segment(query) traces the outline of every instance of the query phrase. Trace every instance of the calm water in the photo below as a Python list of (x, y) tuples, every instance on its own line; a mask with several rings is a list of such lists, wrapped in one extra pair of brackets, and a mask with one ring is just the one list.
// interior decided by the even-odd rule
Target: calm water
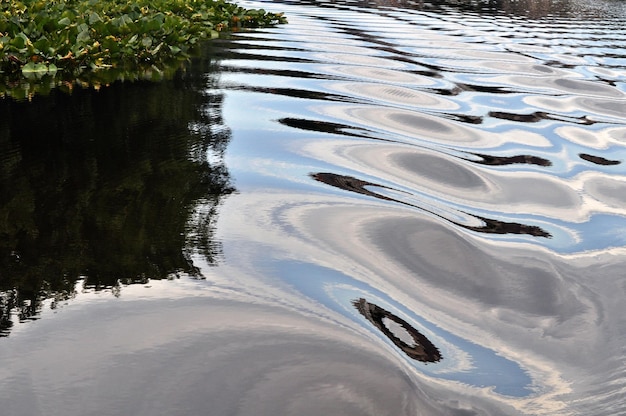
[(202, 56), (170, 82), (117, 84), (99, 91), (77, 90), (70, 96), (56, 93), (27, 102), (0, 101), (0, 414), (8, 415), (626, 415), (626, 85), (626, 3), (619, 1), (416, 2), (383, 1), (247, 2), (242, 5), (287, 12), (290, 25), (234, 35), (209, 44)]

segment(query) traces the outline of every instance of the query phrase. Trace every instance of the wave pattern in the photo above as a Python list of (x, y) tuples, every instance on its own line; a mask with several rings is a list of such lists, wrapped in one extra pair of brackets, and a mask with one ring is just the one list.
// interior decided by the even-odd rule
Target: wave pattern
[[(526, 215), (530, 222), (543, 221), (555, 239), (539, 242), (554, 250), (567, 253), (623, 246), (624, 239), (607, 238), (623, 217), (602, 194), (582, 192), (597, 176), (622, 177), (626, 137), (623, 65), (624, 56), (618, 56), (625, 32), (612, 27), (598, 28), (600, 22), (591, 21), (577, 31), (587, 32), (588, 40), (565, 49), (564, 40), (551, 36), (554, 26), (563, 34), (571, 20), (527, 21), (512, 17), (487, 17), (462, 11), (426, 12), (421, 10), (388, 8), (366, 9), (332, 3), (309, 9), (315, 18), (302, 21), (292, 12), (293, 26), (308, 27), (297, 34), (272, 31), (266, 40), (264, 34), (238, 37), (229, 52), (237, 57), (223, 62), (227, 70), (235, 74), (228, 88), (287, 97), (311, 102), (301, 118), (283, 118), (283, 124), (308, 130), (366, 138), (406, 145), (405, 161), (413, 155), (428, 153), (432, 161), (426, 165), (415, 161), (393, 177), (383, 170), (399, 164), (367, 161), (375, 178), (385, 177), (393, 184), (406, 177), (429, 175), (423, 170), (439, 164), (455, 171), (470, 171), (482, 181), (482, 191), (464, 197), (461, 203), (478, 216)], [(447, 205), (458, 206), (458, 189), (443, 189), (439, 183), (414, 180), (407, 191), (418, 190), (445, 200)], [(607, 65), (597, 53), (596, 43), (611, 53), (613, 65)], [(600, 30), (613, 31), (613, 37), (594, 35)], [(477, 169), (472, 163), (488, 165), (493, 169)], [(446, 175), (438, 166), (436, 176)], [(522, 191), (519, 184), (533, 184)]]
[[(626, 208), (626, 2), (618, 0), (492, 0), (488, 1), (350, 0), (243, 1), (242, 6), (286, 11), (290, 25), (232, 34), (207, 45), (201, 56), (172, 82), (122, 84), (91, 93), (80, 91), (51, 100), (36, 96), (28, 107), (32, 115), (68, 107), (90, 118), (63, 118), (51, 140), (37, 140), (40, 124), (13, 120), (9, 129), (0, 126), (7, 189), (14, 187), (26, 213), (8, 211), (44, 248), (34, 258), (35, 274), (67, 275), (64, 263), (99, 276), (97, 266), (117, 280), (108, 263), (167, 274), (173, 280), (154, 280), (134, 271), (138, 284), (115, 287), (114, 296), (80, 282), (62, 280), (62, 292), (39, 311), (36, 303), (23, 303), (37, 320), (20, 326), (6, 321), (0, 349), (0, 399), (2, 416), (43, 415), (236, 415), (240, 416), (321, 415), (568, 415), (626, 415), (626, 312)], [(61, 230), (114, 236), (88, 250)], [(27, 263), (24, 252), (10, 251), (4, 260), (9, 273)], [(17, 296), (12, 290), (0, 298), (0, 309), (13, 311)], [(93, 205), (105, 220), (81, 224), (81, 211), (90, 219)], [(190, 266), (196, 279), (168, 274)], [(41, 222), (29, 220), (32, 209), (45, 213)], [(56, 249), (69, 245), (65, 263)], [(114, 119), (112, 134), (99, 128)], [(203, 200), (195, 192), (221, 194)], [(180, 208), (192, 197), (193, 212)], [(42, 179), (49, 170), (52, 183), (26, 179)], [(134, 108), (119, 97), (134, 98)], [(70, 193), (58, 199), (57, 187)]]
[[(238, 34), (220, 41), (216, 51), (221, 61), (221, 87), (227, 95), (225, 113), (235, 135), (228, 160), (242, 194), (229, 200), (223, 234), (228, 260), (240, 263), (243, 255), (278, 272), (271, 286), (289, 285), (299, 299), (321, 304), (349, 327), (383, 346), (420, 390), (418, 407), (428, 414), (615, 414), (625, 410), (619, 399), (626, 385), (622, 370), (625, 357), (621, 300), (626, 289), (619, 276), (626, 261), (626, 58), (626, 8), (621, 2), (434, 2), (380, 1), (345, 1), (271, 2), (272, 7), (284, 9), (291, 23), (285, 27)], [(384, 317), (395, 316), (396, 331), (420, 334), (434, 354), (428, 365), (408, 359), (400, 350), (419, 338), (400, 340)], [(362, 319), (374, 310), (379, 316), (374, 325)], [(248, 6), (270, 8), (270, 2), (247, 2)]]

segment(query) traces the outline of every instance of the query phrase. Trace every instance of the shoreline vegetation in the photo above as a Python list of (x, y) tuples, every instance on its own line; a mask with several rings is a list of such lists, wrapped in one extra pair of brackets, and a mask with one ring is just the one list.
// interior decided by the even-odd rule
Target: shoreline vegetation
[(55, 87), (71, 91), (75, 84), (97, 88), (117, 80), (164, 79), (171, 75), (193, 56), (194, 49), (201, 41), (218, 37), (220, 32), (271, 26), (288, 22), (283, 14), (268, 12), (262, 9), (247, 9), (222, 0), (22, 0), (0, 0), (0, 97), (11, 96), (17, 99), (28, 98), (37, 93), (45, 94)]

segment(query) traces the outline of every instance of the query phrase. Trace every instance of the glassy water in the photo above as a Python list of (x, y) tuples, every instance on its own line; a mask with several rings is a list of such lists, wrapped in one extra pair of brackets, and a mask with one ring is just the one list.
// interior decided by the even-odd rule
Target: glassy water
[(2, 190), (1, 290), (0, 405), (7, 415), (207, 415), (614, 415), (626, 413), (626, 326), (624, 302), (626, 287), (626, 3), (618, 1), (417, 2), (383, 1), (247, 2), (242, 5), (287, 12), (290, 25), (233, 35), (207, 45), (206, 56), (169, 83), (115, 85), (102, 91), (35, 97), (32, 103), (1, 102)]

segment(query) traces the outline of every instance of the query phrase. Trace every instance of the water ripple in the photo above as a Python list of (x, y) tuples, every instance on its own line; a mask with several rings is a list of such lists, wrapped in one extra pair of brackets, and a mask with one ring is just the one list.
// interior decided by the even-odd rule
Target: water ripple
[[(448, 403), (455, 400), (469, 414), (593, 414), (619, 414), (618, 394), (625, 386), (624, 378), (579, 359), (598, 354), (621, 369), (624, 356), (620, 300), (625, 289), (618, 281), (626, 245), (626, 117), (626, 11), (620, 2), (500, 2), (419, 2), (398, 0), (318, 1), (281, 1), (292, 23), (287, 27), (234, 35), (221, 43), (222, 86), (229, 98), (226, 111), (236, 129), (230, 162), (242, 193), (229, 224), (253, 241), (234, 241), (231, 256), (237, 259), (246, 246), (252, 259), (279, 271), (271, 281), (350, 321), (349, 328), (387, 348), (390, 360), (399, 360), (418, 386)], [(450, 408), (440, 405), (431, 414), (444, 414)], [(421, 398), (426, 407), (434, 402)]]
[[(437, 211), (442, 211), (443, 209), (425, 208), (423, 203), (419, 205), (410, 202), (415, 196), (403, 194), (403, 192), (374, 183), (364, 181), (351, 177), (337, 175), (329, 173), (317, 173), (310, 175), (316, 180), (349, 191), (406, 205), (425, 210), (464, 228), (473, 231), (492, 234), (526, 234), (537, 237), (543, 237), (550, 238), (551, 234), (537, 226), (531, 226), (523, 224), (506, 222), (475, 216), (459, 210), (454, 217), (464, 217), (468, 219), (470, 223), (478, 221), (478, 225), (463, 224), (447, 218), (444, 214), (436, 214)], [(371, 188), (380, 188), (381, 190), (377, 192), (371, 190)]]

